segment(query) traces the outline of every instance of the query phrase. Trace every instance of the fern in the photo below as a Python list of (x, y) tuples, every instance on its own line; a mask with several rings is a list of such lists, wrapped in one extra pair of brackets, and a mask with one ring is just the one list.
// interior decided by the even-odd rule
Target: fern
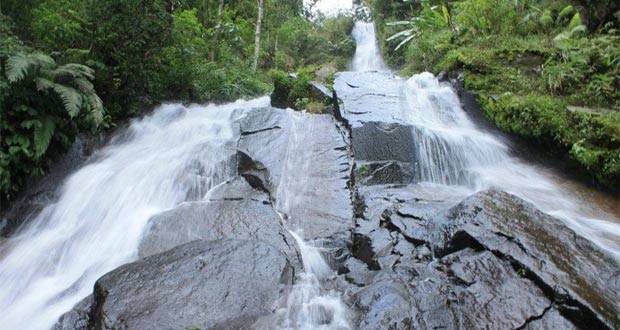
[(6, 62), (6, 76), (9, 82), (11, 83), (20, 81), (25, 78), (29, 69), (31, 65), (31, 62), (28, 57), (22, 54), (18, 54), (8, 58)]
[(38, 91), (41, 91), (53, 88), (54, 84), (54, 82), (48, 79), (41, 77), (37, 77), (39, 78), (35, 78), (35, 85)]
[(34, 133), (34, 140), (35, 157), (38, 158), (42, 156), (46, 152), (48, 148), (53, 135), (55, 131), (55, 124), (53, 118), (49, 116), (44, 116), (40, 122), (40, 125), (35, 126)]
[(86, 93), (93, 93), (94, 91), (94, 86), (91, 82), (86, 79), (79, 77), (81, 78), (76, 78), (74, 81), (75, 84), (81, 92)]
[(59, 96), (62, 100), (65, 108), (71, 118), (77, 116), (80, 111), (82, 104), (82, 95), (75, 89), (71, 87), (64, 86), (60, 84), (54, 84), (53, 89)]
[(88, 109), (93, 122), (97, 125), (101, 124), (103, 122), (104, 110), (103, 102), (97, 95), (93, 93), (94, 94), (88, 94), (86, 98), (86, 106)]

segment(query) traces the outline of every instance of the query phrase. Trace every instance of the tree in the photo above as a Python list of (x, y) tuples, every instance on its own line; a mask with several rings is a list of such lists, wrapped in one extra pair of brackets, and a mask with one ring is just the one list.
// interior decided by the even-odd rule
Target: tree
[(222, 22), (224, 5), (225, 0), (220, 0), (219, 3), (218, 8), (217, 19), (217, 23), (215, 27), (213, 39), (213, 44), (211, 48), (209, 57), (210, 61), (214, 61), (215, 59), (215, 54), (218, 42), (218, 37), (222, 26)]
[(170, 10), (168, 1), (154, 0), (133, 1), (119, 0), (99, 0), (91, 2), (87, 10), (89, 19), (92, 23), (92, 53), (96, 60), (104, 64), (103, 70), (99, 69), (99, 75), (96, 84), (98, 89), (102, 94), (103, 100), (115, 107), (107, 107), (116, 118), (129, 117), (135, 109), (138, 98), (147, 95), (156, 96), (164, 90), (161, 80), (161, 66), (162, 50), (172, 42), (173, 16), (167, 11)]
[(260, 49), (261, 29), (263, 17), (264, 1), (265, 0), (257, 0), (258, 12), (257, 20), (256, 25), (255, 42), (255, 46), (253, 62), (253, 70), (256, 72), (258, 66), (258, 62)]

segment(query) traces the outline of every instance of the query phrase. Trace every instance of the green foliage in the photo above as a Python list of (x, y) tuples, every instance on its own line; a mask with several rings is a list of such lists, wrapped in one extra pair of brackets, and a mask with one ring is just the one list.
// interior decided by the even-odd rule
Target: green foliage
[(517, 1), (495, 0), (465, 0), (454, 3), (455, 21), (460, 32), (474, 36), (486, 36), (496, 34), (508, 34), (513, 33), (520, 20), (518, 13), (519, 6)]
[[(459, 71), (464, 73), (466, 88), (482, 95), (503, 95), (496, 100), (492, 97), (482, 97), (486, 115), (498, 126), (505, 131), (522, 136), (556, 151), (581, 171), (590, 175), (597, 183), (617, 191), (619, 182), (619, 163), (618, 125), (620, 118), (613, 112), (600, 115), (573, 113), (566, 110), (567, 105), (601, 108), (620, 108), (620, 36), (617, 30), (620, 21), (611, 14), (619, 11), (620, 3), (608, 1), (528, 0), (511, 1), (497, 0), (457, 0), (448, 2), (432, 1), (411, 2), (410, 10), (406, 13), (410, 18), (404, 19), (403, 14), (375, 1), (379, 22), (397, 21), (381, 26), (379, 32), (392, 37), (386, 38), (390, 46), (386, 52), (388, 64), (400, 67), (407, 73), (423, 71), (447, 71), (454, 77)], [(592, 25), (593, 17), (597, 23)]]
[(104, 112), (103, 103), (95, 91), (92, 82), (94, 78), (94, 70), (86, 66), (78, 64), (70, 64), (58, 65), (52, 57), (38, 53), (27, 53), (19, 52), (7, 58), (2, 70), (6, 79), (0, 101), (2, 111), (0, 119), (0, 161), (3, 169), (0, 173), (0, 190), (4, 196), (9, 196), (16, 192), (23, 183), (24, 178), (29, 175), (42, 172), (45, 161), (44, 156), (55, 138), (59, 147), (66, 146), (70, 143), (78, 127), (96, 127), (103, 122)]
[(498, 100), (482, 97), (483, 109), (488, 117), (505, 131), (533, 140), (560, 155), (568, 157), (581, 172), (589, 175), (600, 184), (617, 191), (620, 183), (620, 117), (615, 114), (605, 114), (601, 115), (568, 111), (565, 106), (565, 102), (560, 99), (545, 96), (531, 95), (521, 98), (515, 96), (511, 94), (504, 94)]
[(35, 43), (39, 44), (42, 48), (50, 50), (62, 50), (70, 48), (79, 48), (84, 45), (85, 37), (85, 31), (82, 25), (86, 22), (85, 13), (85, 1), (81, 0), (45, 0), (33, 10), (33, 15), (32, 32)]
[[(146, 104), (172, 99), (196, 102), (222, 102), (266, 94), (271, 88), (271, 78), (266, 72), (277, 67), (292, 72), (309, 65), (326, 65), (346, 69), (356, 47), (350, 33), (353, 26), (353, 16), (342, 16), (311, 21), (302, 16), (302, 0), (266, 0), (259, 59), (259, 71), (254, 73), (251, 66), (257, 10), (256, 1), (225, 1), (218, 16), (220, 0), (140, 1), (112, 0), (1, 0), (0, 8), (0, 24), (0, 188), (3, 198), (15, 194), (28, 176), (42, 173), (52, 160), (52, 156), (63, 151), (80, 131), (97, 129), (100, 122), (104, 128), (130, 118)], [(311, 98), (303, 87), (306, 77), (313, 77), (313, 68), (302, 72), (300, 82), (291, 85), (292, 103), (316, 112), (321, 106)]]
[(443, 5), (439, 8), (430, 7), (428, 4), (423, 4), (420, 13), (409, 20), (405, 21), (399, 21), (387, 23), (388, 26), (400, 26), (405, 27), (405, 29), (394, 34), (386, 39), (389, 43), (390, 41), (402, 39), (398, 45), (393, 49), (396, 51), (422, 34), (448, 27), (455, 33), (447, 5)]
[(114, 0), (98, 0), (90, 3), (87, 9), (87, 14), (91, 22), (95, 22), (89, 32), (92, 36), (92, 53), (95, 59), (105, 65), (104, 70), (100, 70), (96, 83), (97, 88), (101, 91), (104, 101), (113, 105), (108, 107), (114, 117), (121, 118), (131, 115), (138, 98), (147, 95), (156, 95), (163, 90), (161, 72), (161, 64), (162, 50), (171, 40), (171, 34), (173, 23), (173, 17), (168, 11), (168, 2), (154, 0), (136, 1)]

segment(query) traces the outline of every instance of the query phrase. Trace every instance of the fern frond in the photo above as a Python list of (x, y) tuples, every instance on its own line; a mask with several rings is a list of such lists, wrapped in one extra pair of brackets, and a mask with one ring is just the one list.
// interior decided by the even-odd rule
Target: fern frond
[(48, 148), (53, 135), (55, 131), (55, 124), (51, 116), (46, 116), (40, 119), (41, 125), (35, 126), (34, 133), (34, 139), (35, 157), (38, 158), (44, 154)]
[(36, 53), (28, 55), (31, 59), (34, 65), (47, 69), (53, 68), (57, 65), (56, 64), (55, 60), (51, 57), (47, 55), (40, 53)]
[(94, 93), (87, 95), (87, 102), (90, 113), (94, 123), (97, 126), (103, 122), (104, 111), (105, 111), (102, 100)]
[(53, 88), (53, 87), (55, 84), (54, 82), (48, 79), (40, 77), (38, 77), (34, 79), (35, 83), (35, 84), (38, 91), (41, 91)]
[(58, 95), (62, 100), (64, 106), (70, 117), (75, 117), (80, 111), (82, 104), (82, 96), (76, 89), (59, 84), (55, 84), (53, 89)]
[(70, 63), (59, 67), (59, 70), (69, 70), (76, 73), (91, 80), (95, 79), (94, 73), (93, 69), (85, 65), (73, 63)]
[(21, 80), (25, 78), (32, 63), (26, 55), (22, 54), (16, 54), (16, 55), (9, 57), (6, 62), (6, 76), (9, 82), (13, 83)]
[(82, 78), (77, 78), (73, 81), (80, 91), (84, 93), (94, 93), (94, 86), (89, 80)]

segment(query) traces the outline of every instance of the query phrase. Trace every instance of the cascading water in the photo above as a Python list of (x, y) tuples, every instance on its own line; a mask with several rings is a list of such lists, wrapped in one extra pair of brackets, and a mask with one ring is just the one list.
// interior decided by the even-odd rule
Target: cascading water
[[(372, 95), (397, 96), (401, 114), (390, 116), (412, 126), (417, 149), (412, 151), (417, 161), (417, 182), (466, 187), (472, 192), (497, 187), (528, 200), (544, 211), (561, 219), (578, 232), (620, 259), (620, 223), (617, 202), (608, 196), (567, 179), (550, 169), (535, 165), (511, 155), (507, 144), (492, 134), (479, 129), (462, 109), (457, 95), (449, 84), (442, 84), (430, 73), (417, 74), (408, 79), (389, 77), (370, 72), (368, 80), (372, 82)], [(355, 37), (358, 44), (355, 63), (382, 63), (381, 59), (372, 58), (381, 54), (369, 46), (374, 38), (374, 29), (363, 25), (365, 32), (356, 25)], [(353, 65), (357, 72), (373, 71), (377, 68)], [(390, 80), (384, 82), (379, 79)]]
[(385, 70), (385, 65), (382, 57), (380, 48), (377, 42), (376, 33), (374, 23), (370, 22), (365, 22), (357, 21), (355, 24), (352, 34), (357, 44), (352, 66), (354, 71), (369, 71), (373, 70), (378, 71)]
[[(323, 284), (334, 278), (336, 274), (329, 266), (321, 253), (321, 249), (304, 241), (299, 228), (293, 228), (290, 232), (296, 241), (303, 261), (304, 272), (299, 275), (288, 297), (286, 307), (280, 311), (279, 330), (342, 330), (351, 329), (348, 322), (348, 312), (338, 293), (324, 288)], [(283, 163), (282, 177), (276, 192), (276, 208), (287, 220), (304, 214), (303, 209), (308, 201), (305, 196), (311, 192), (309, 182), (313, 180), (310, 169), (313, 158), (308, 145), (315, 131), (313, 127), (314, 122), (307, 115), (290, 111), (292, 122), (286, 156)]]
[(5, 251), (0, 260), (0, 328), (8, 329), (49, 330), (62, 314), (92, 292), (94, 282), (105, 273), (137, 258), (137, 251), (142, 233), (151, 215), (173, 207), (186, 200), (201, 199), (208, 189), (235, 174), (229, 160), (234, 153), (227, 144), (233, 139), (232, 118), (235, 109), (246, 109), (269, 106), (269, 98), (265, 97), (251, 101), (240, 101), (229, 105), (186, 108), (179, 105), (164, 106), (147, 118), (134, 122), (126, 134), (101, 152), (97, 160), (74, 173), (64, 185), (58, 202), (49, 206), (34, 220), (16, 236), (3, 243)]

